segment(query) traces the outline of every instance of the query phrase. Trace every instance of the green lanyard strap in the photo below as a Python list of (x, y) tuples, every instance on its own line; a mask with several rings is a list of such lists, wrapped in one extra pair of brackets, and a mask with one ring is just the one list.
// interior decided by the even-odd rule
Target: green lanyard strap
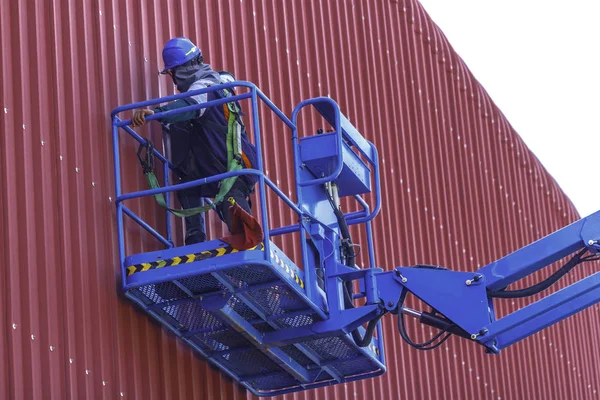
[[(242, 155), (241, 136), (242, 126), (239, 120), (239, 108), (235, 102), (226, 103), (229, 112), (226, 138), (227, 156), (227, 172), (237, 171), (243, 168), (242, 161)], [(143, 169), (149, 189), (154, 189), (161, 188), (154, 173), (154, 162), (153, 153), (154, 147), (151, 141), (147, 139), (146, 143), (140, 145), (137, 154)], [(180, 210), (171, 208), (168, 206), (162, 193), (158, 193), (153, 195), (157, 203), (168, 210), (175, 215), (181, 217), (189, 217), (210, 210), (213, 206), (209, 205), (193, 208)], [(226, 195), (231, 189), (238, 177), (239, 176), (233, 176), (221, 180), (219, 184), (219, 190), (213, 201), (213, 205), (223, 201)], [(141, 156), (142, 148), (146, 149), (145, 157)]]

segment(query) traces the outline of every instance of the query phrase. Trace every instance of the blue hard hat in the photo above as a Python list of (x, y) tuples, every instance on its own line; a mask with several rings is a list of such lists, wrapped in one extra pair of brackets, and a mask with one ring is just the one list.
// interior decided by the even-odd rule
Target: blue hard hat
[(170, 39), (163, 48), (162, 54), (164, 65), (163, 73), (175, 67), (182, 65), (198, 56), (201, 56), (201, 50), (188, 39), (184, 37)]

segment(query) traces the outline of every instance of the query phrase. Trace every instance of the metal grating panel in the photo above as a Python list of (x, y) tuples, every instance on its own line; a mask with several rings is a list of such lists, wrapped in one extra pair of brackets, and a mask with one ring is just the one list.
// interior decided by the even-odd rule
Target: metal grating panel
[(282, 350), (292, 358), (299, 364), (305, 368), (316, 365), (313, 361), (295, 346), (293, 345), (289, 345), (281, 348)]
[(219, 291), (224, 289), (224, 286), (217, 281), (217, 279), (210, 275), (200, 275), (202, 276), (197, 276), (181, 279), (180, 282), (183, 285), (193, 294), (200, 294), (210, 292), (214, 292)]
[(209, 328), (222, 325), (222, 323), (218, 320), (209, 312), (205, 310), (197, 303), (193, 301), (188, 301), (188, 302), (181, 304), (165, 306), (162, 311), (172, 317), (177, 323), (173, 325), (182, 330), (191, 331), (204, 328)]
[(221, 356), (223, 363), (240, 376), (251, 376), (271, 373), (281, 371), (281, 368), (273, 361), (256, 349), (252, 349), (247, 351), (226, 353)]
[(242, 287), (242, 286), (271, 281), (278, 279), (269, 268), (259, 265), (249, 265), (229, 270), (226, 274), (235, 286)]
[(258, 387), (263, 388), (266, 390), (272, 389), (276, 389), (287, 386), (290, 387), (294, 386), (296, 383), (289, 375), (282, 374), (278, 375), (271, 375), (263, 377), (259, 377), (254, 379), (249, 380), (248, 383), (254, 387)]
[[(249, 347), (250, 343), (242, 336), (228, 327), (227, 329), (208, 333), (204, 335), (204, 341), (207, 343), (212, 343), (212, 349), (215, 351), (221, 351)], [(227, 356), (229, 360), (233, 360), (233, 358), (229, 358), (229, 356)]]
[(362, 360), (358, 362), (356, 361), (349, 361), (337, 363), (331, 367), (342, 376), (346, 376), (348, 377), (356, 375), (364, 372), (365, 368), (364, 363), (367, 363), (367, 361)]
[(316, 321), (316, 315), (312, 314), (313, 315), (299, 315), (292, 317), (283, 317), (277, 320), (278, 324), (283, 327), (298, 327), (302, 326), (309, 325), (315, 321)]
[(304, 345), (320, 355), (321, 359), (325, 361), (340, 360), (357, 357), (358, 353), (344, 342), (343, 340), (338, 337), (328, 337), (305, 342), (303, 343)]
[(232, 308), (238, 314), (247, 321), (251, 321), (259, 319), (259, 317), (247, 304), (243, 302), (237, 297), (234, 295), (228, 303), (228, 306)]
[(175, 283), (169, 282), (164, 282), (153, 285), (148, 285), (143, 287), (139, 289), (144, 295), (150, 299), (155, 303), (158, 303), (186, 298), (188, 297), (187, 293), (185, 292), (179, 287)]

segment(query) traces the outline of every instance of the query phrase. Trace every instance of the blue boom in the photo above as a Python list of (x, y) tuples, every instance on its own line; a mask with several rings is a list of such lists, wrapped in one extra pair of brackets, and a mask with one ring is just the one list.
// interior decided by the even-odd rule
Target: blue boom
[[(111, 114), (115, 172), (118, 237), (123, 290), (126, 296), (193, 348), (255, 394), (270, 396), (373, 377), (386, 371), (380, 318), (387, 313), (397, 314), (401, 336), (416, 349), (432, 349), (454, 334), (483, 345), (490, 352), (496, 352), (599, 301), (600, 297), (600, 278), (595, 274), (500, 319), (495, 319), (493, 299), (530, 296), (547, 288), (580, 262), (595, 259), (600, 235), (600, 213), (586, 217), (473, 273), (452, 271), (436, 266), (419, 265), (386, 272), (374, 266), (371, 222), (381, 207), (377, 149), (356, 130), (330, 98), (316, 98), (299, 103), (289, 120), (257, 87), (248, 82), (236, 82), (116, 108)], [(249, 100), (258, 159), (256, 168), (230, 172), (182, 184), (171, 184), (169, 177), (172, 166), (165, 155), (152, 148), (153, 155), (163, 163), (163, 188), (125, 193), (121, 187), (120, 132), (124, 131), (141, 144), (147, 143), (118, 114), (130, 110), (233, 86), (242, 94), (167, 112), (172, 113), (219, 105), (232, 100)], [(257, 194), (264, 239), (260, 245), (242, 252), (217, 239), (188, 246), (174, 247), (171, 216), (166, 210), (161, 233), (124, 204), (132, 199), (163, 193), (168, 201), (171, 192), (216, 181), (235, 174), (254, 174), (258, 176)], [(259, 104), (275, 114), (289, 129), (294, 158), (295, 200), (290, 199), (264, 174), (259, 118)], [(152, 235), (165, 249), (138, 254), (126, 254), (124, 216), (128, 216)], [(524, 290), (506, 290), (508, 285), (575, 252), (574, 256), (550, 278)], [(273, 227), (268, 218), (266, 189), (273, 191), (296, 217), (297, 223)], [(405, 314), (441, 330), (438, 336), (426, 343), (414, 344), (405, 332)], [(332, 130), (299, 136), (298, 117), (307, 107), (315, 109)], [(368, 267), (359, 269), (349, 228), (359, 224), (365, 232)], [(271, 241), (272, 237), (293, 234), (300, 243), (300, 254), (293, 260)], [(405, 307), (404, 300), (410, 292), (432, 308), (432, 312), (421, 312)], [(357, 211), (341, 212), (340, 198), (354, 199)], [(159, 119), (167, 113), (148, 116), (148, 120)]]

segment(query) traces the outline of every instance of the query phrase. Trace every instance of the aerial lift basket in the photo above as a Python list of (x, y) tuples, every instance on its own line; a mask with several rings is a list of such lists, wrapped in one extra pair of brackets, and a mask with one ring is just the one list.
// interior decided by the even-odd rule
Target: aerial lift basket
[[(368, 346), (359, 347), (347, 328), (311, 331), (316, 323), (324, 324), (339, 317), (342, 279), (333, 275), (340, 261), (337, 256), (325, 261), (323, 253), (333, 251), (327, 243), (338, 239), (339, 229), (332, 211), (322, 211), (327, 200), (326, 183), (333, 183), (340, 187), (339, 196), (355, 196), (364, 209), (346, 215), (349, 224), (366, 224), (368, 243), (363, 248), (373, 263), (370, 221), (379, 210), (379, 194), (373, 213), (359, 195), (371, 192), (371, 171), (375, 170), (375, 190), (379, 189), (376, 151), (373, 145), (364, 139), (340, 112), (336, 104), (329, 98), (312, 99), (299, 104), (290, 120), (253, 85), (245, 82), (236, 82), (117, 108), (112, 112), (117, 200), (117, 218), (124, 294), (200, 354), (257, 395), (274, 395), (361, 379), (383, 374), (385, 366), (380, 325)], [(151, 150), (164, 164), (164, 188), (122, 194), (120, 170), (119, 133), (125, 131), (141, 144), (146, 141), (129, 127), (130, 121), (119, 119), (117, 113), (212, 90), (234, 87), (248, 87), (247, 93), (237, 95), (227, 101), (251, 99), (254, 140), (257, 146), (259, 163), (255, 170), (238, 170), (237, 174), (252, 173), (259, 177), (257, 188), (265, 237), (263, 242), (249, 250), (239, 251), (219, 239), (182, 247), (173, 247), (171, 235), (171, 217), (166, 213), (166, 235), (162, 235), (123, 203), (127, 200), (162, 192), (167, 196), (171, 191), (218, 180), (235, 173), (228, 173), (200, 181), (175, 185), (169, 183), (169, 161), (155, 149)], [(293, 202), (263, 174), (257, 102), (259, 98), (291, 129), (294, 148), (297, 199)], [(131, 255), (125, 253), (124, 214), (133, 219), (160, 241), (167, 249)], [(299, 224), (268, 229), (265, 191), (268, 186), (298, 215)], [(298, 138), (296, 119), (299, 111), (311, 104), (333, 128), (333, 132)], [(303, 271), (269, 239), (273, 236), (300, 232)], [(201, 105), (210, 106), (224, 103), (221, 99)], [(326, 268), (325, 274), (317, 277), (316, 268)], [(351, 327), (364, 334), (363, 326)], [(151, 116), (147, 120), (161, 118), (158, 114)], [(363, 291), (354, 297), (366, 297)], [(352, 278), (362, 275), (358, 270)]]

